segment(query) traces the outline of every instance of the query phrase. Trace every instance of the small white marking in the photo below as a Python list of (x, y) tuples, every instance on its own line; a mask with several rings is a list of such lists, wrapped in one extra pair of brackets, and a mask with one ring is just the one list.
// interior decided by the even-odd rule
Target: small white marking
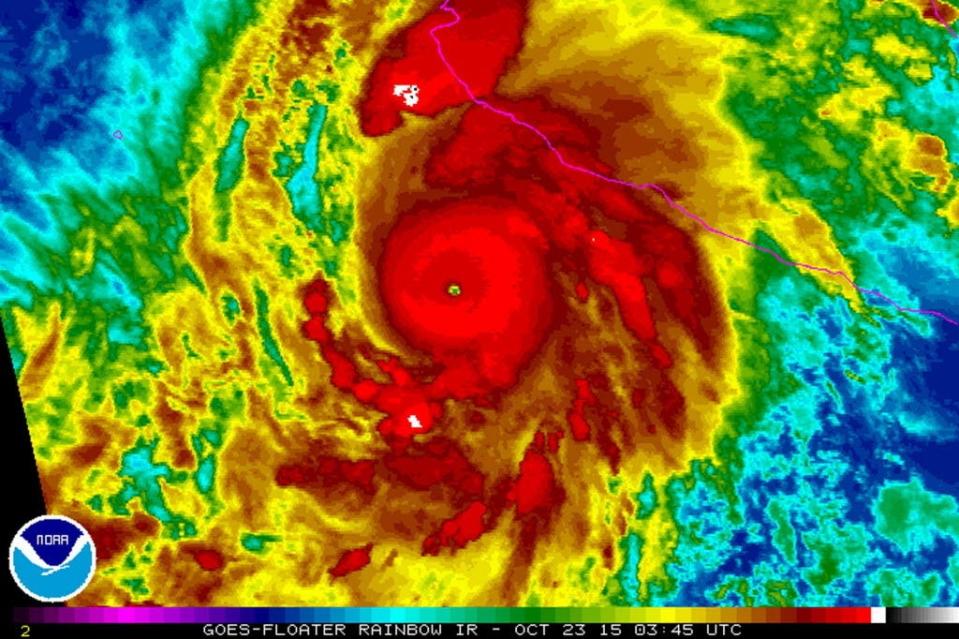
[(407, 417), (410, 424), (411, 428), (416, 429), (422, 429), (423, 427), (421, 423), (416, 415), (411, 415)]
[(411, 107), (416, 105), (419, 100), (419, 87), (415, 84), (411, 85), (403, 84), (394, 84), (393, 95), (396, 96), (402, 97), (406, 106)]

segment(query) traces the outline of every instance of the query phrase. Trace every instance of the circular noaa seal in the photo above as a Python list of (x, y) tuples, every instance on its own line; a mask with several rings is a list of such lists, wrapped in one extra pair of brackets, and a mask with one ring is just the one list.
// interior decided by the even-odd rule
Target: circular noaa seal
[(96, 554), (94, 542), (87, 530), (77, 522), (67, 517), (56, 515), (44, 515), (33, 519), (22, 526), (12, 541), (9, 552), (9, 565), (11, 574), (18, 585), (29, 596), (44, 602), (59, 602), (67, 600), (78, 594), (88, 585), (94, 573), (96, 562)]

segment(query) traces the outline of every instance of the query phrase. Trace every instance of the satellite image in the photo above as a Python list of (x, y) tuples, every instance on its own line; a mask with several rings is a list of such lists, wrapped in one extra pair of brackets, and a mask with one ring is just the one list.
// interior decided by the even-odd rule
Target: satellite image
[(70, 606), (959, 606), (959, 5), (953, 0), (273, 0), (44, 2), (6, 3), (0, 11), (0, 317), (26, 425), (47, 511), (80, 522), (96, 544), (96, 573)]

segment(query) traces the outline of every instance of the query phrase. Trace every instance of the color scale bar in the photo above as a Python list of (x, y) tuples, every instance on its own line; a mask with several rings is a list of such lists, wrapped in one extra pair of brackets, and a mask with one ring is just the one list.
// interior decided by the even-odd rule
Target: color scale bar
[[(868, 623), (894, 619), (892, 611), (887, 619), (881, 612), (902, 610), (864, 607), (850, 608), (477, 608), (249, 608), (197, 607), (181, 608), (159, 607), (48, 607), (44, 608), (19, 608), (14, 611), (15, 622), (22, 623), (174, 624), (179, 623), (487, 623), (829, 623)], [(925, 621), (925, 611), (952, 610), (956, 618), (958, 609), (908, 609), (905, 618)]]

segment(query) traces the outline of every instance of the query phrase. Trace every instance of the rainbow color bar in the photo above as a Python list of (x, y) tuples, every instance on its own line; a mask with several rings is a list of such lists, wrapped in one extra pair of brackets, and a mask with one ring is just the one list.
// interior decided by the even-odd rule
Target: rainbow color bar
[(14, 609), (14, 618), (19, 623), (175, 624), (190, 623), (829, 623), (827, 624), (885, 622), (887, 609), (863, 607), (833, 608), (491, 608), (377, 608), (363, 607), (322, 608), (132, 607), (38, 607)]

